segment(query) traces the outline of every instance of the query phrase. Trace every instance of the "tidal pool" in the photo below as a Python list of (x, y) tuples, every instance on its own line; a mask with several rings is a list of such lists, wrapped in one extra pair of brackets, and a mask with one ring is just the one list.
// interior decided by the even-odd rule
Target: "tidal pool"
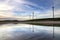
[[(53, 40), (53, 27), (50, 26), (36, 26), (36, 25), (28, 25), (28, 24), (4, 24), (4, 25), (0, 25), (0, 40)], [(60, 27), (54, 27), (54, 40), (60, 40)], [(34, 29), (33, 28), (34, 27)], [(34, 31), (33, 31), (34, 30)]]

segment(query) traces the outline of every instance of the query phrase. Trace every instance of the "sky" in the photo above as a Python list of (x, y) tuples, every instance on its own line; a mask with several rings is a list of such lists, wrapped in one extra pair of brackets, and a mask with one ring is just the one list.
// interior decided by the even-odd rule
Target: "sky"
[(37, 18), (52, 18), (53, 17), (52, 10), (53, 2), (54, 4), (54, 8), (55, 6), (54, 13), (54, 17), (57, 18), (55, 17), (60, 17), (60, 0), (0, 0), (0, 18), (3, 18), (10, 19), (8, 18), (12, 19), (10, 18), (14, 19), (23, 20), (32, 19), (33, 15), (34, 12), (34, 16), (35, 20)]

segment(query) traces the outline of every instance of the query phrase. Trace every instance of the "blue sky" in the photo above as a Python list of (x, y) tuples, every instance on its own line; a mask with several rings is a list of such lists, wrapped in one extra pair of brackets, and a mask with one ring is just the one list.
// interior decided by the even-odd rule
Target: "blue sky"
[[(32, 18), (32, 14), (34, 11), (34, 16), (35, 14), (34, 18), (51, 18), (52, 16), (52, 7), (51, 9), (52, 5), (52, 2), (54, 1), (55, 11), (55, 17), (60, 17), (59, 13), (60, 15), (60, 0), (5, 0), (0, 0), (0, 15), (2, 18), (16, 18), (27, 19), (31, 19), (29, 17), (31, 16)], [(4, 17), (2, 17), (2, 16), (3, 16)]]

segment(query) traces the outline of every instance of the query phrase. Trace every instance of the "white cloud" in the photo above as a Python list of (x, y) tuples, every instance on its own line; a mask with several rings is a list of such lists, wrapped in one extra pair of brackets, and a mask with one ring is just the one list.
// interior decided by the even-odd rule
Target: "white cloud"
[(2, 16), (9, 17), (13, 17), (13, 13), (9, 12), (0, 12), (1, 17)]
[(0, 11), (3, 10), (1, 11), (6, 10), (12, 10), (13, 8), (14, 7), (6, 4), (0, 4)]
[[(33, 18), (48, 18), (52, 17), (52, 10), (48, 10), (47, 12), (47, 10), (42, 12), (43, 11), (38, 10), (33, 10), (33, 8), (28, 5), (31, 5), (41, 9), (46, 9), (34, 3), (26, 1), (27, 0), (2, 0), (4, 1), (0, 2), (0, 15), (4, 16), (5, 17), (9, 17), (13, 18), (11, 17), (16, 18), (21, 18), (22, 20), (25, 19), (30, 19), (29, 16), (30, 18), (29, 13), (30, 11), (31, 13), (31, 18), (32, 16), (32, 12), (34, 11), (36, 13), (34, 15), (36, 16)], [(19, 15), (21, 16), (16, 15), (18, 16), (15, 16), (15, 12), (14, 14), (13, 11), (22, 11), (27, 12), (21, 15), (23, 16)], [(59, 12), (60, 14), (60, 10), (56, 9), (58, 10), (55, 10), (55, 17), (60, 17)], [(59, 1), (56, 0), (56, 5), (60, 3), (60, 1), (58, 0)], [(16, 14), (17, 14), (17, 13), (16, 12)], [(26, 17), (26, 15), (27, 15), (27, 16)]]
[(4, 18), (7, 17), (13, 17), (12, 8), (13, 10), (14, 6), (8, 5), (7, 2), (9, 0), (5, 0), (2, 2), (0, 2), (0, 16), (3, 16)]
[(54, 3), (55, 5), (60, 4), (60, 0), (54, 0)]
[[(48, 10), (48, 11), (40, 13), (35, 13), (35, 18), (53, 18), (53, 11), (52, 10)], [(60, 18), (60, 10), (55, 10), (54, 13), (54, 17), (56, 18)]]

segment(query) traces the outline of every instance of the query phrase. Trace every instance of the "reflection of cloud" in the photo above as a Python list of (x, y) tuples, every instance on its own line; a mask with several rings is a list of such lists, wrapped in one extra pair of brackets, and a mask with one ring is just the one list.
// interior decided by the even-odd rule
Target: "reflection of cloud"
[[(13, 40), (13, 39), (17, 40), (20, 39), (18, 40), (23, 39), (21, 40), (28, 39), (28, 40), (31, 39), (29, 40), (34, 39), (43, 39), (49, 37), (47, 38), (52, 38), (52, 36), (53, 30), (52, 32), (53, 28), (54, 27), (42, 26), (37, 26), (33, 25), (34, 26), (35, 28), (33, 33), (30, 27), (31, 25), (32, 27), (32, 25), (22, 24), (6, 24), (4, 25), (0, 25), (1, 26), (0, 29), (0, 40)], [(59, 29), (60, 31), (60, 28), (56, 27), (55, 26), (56, 30), (55, 28), (55, 33), (59, 35), (59, 38), (60, 36), (59, 33), (60, 35)], [(55, 37), (57, 37), (56, 35)]]

